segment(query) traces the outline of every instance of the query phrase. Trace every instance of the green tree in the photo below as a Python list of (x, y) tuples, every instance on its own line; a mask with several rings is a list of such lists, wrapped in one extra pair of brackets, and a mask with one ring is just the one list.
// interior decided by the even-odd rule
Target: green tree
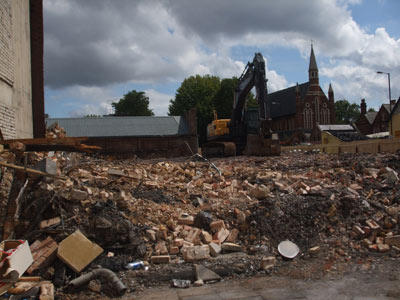
[(197, 75), (185, 79), (177, 90), (175, 98), (170, 100), (169, 111), (168, 115), (183, 115), (184, 112), (192, 108), (196, 108), (197, 112), (197, 118), (198, 122), (197, 125), (200, 145), (206, 141), (207, 125), (213, 120), (213, 100), (220, 88), (220, 81), (219, 77), (207, 75), (203, 76)]
[(375, 112), (377, 111), (373, 108), (369, 108), (368, 111), (369, 112)]
[[(231, 77), (233, 78), (222, 79), (220, 88), (213, 100), (213, 104), (214, 108), (217, 112), (218, 118), (230, 118), (232, 114), (233, 106), (234, 93), (236, 88), (238, 84), (238, 79), (235, 77)], [(247, 97), (246, 102), (246, 107), (258, 107), (258, 104), (253, 93), (250, 92)]]
[(335, 106), (336, 122), (340, 124), (347, 124), (353, 122), (354, 122), (359, 118), (360, 114), (360, 107), (358, 104), (354, 103), (350, 103), (346, 100), (344, 98), (343, 100), (339, 100), (335, 102)]
[(144, 92), (137, 92), (136, 90), (132, 90), (123, 96), (124, 97), (118, 101), (120, 102), (113, 102), (112, 105), (115, 111), (115, 116), (154, 116), (153, 110), (149, 109), (149, 99)]

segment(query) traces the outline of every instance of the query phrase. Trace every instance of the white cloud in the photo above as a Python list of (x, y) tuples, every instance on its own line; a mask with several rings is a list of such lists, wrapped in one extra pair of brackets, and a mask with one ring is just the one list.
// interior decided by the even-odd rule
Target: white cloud
[(157, 116), (166, 116), (168, 113), (168, 107), (170, 99), (172, 99), (175, 97), (172, 95), (161, 93), (153, 89), (148, 89), (150, 90), (145, 90), (146, 95), (149, 97), (149, 102), (150, 102), (149, 106), (153, 111), (156, 117)]
[[(107, 109), (108, 98), (116, 97), (111, 87), (119, 83), (149, 83), (158, 85), (169, 82), (180, 82), (186, 77), (196, 74), (210, 74), (222, 77), (240, 76), (246, 62), (236, 60), (231, 57), (230, 51), (233, 46), (247, 46), (261, 48), (273, 45), (296, 48), (308, 59), (310, 40), (314, 40), (317, 58), (328, 58), (327, 63), (321, 64), (321, 75), (328, 77), (334, 84), (335, 96), (357, 100), (363, 97), (374, 99), (377, 103), (386, 96), (387, 85), (385, 77), (375, 74), (379, 70), (392, 73), (392, 83), (400, 80), (400, 41), (390, 36), (384, 28), (378, 28), (372, 33), (367, 32), (357, 24), (351, 15), (351, 5), (362, 5), (362, 0), (286, 0), (276, 1), (254, 0), (246, 2), (241, 0), (176, 0), (172, 1), (142, 0), (90, 0), (80, 1), (44, 0), (45, 29), (45, 63), (46, 85), (66, 97), (71, 96), (82, 100), (84, 110), (102, 111)], [(156, 114), (165, 114), (169, 101), (173, 96), (149, 89), (150, 102)], [(271, 92), (289, 86), (285, 76), (267, 68), (268, 87)], [(398, 98), (400, 91), (396, 84), (391, 86), (393, 98)]]

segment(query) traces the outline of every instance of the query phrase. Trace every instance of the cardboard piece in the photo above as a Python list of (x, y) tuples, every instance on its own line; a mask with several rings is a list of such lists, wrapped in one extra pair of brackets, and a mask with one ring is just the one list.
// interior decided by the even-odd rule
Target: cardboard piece
[(83, 235), (80, 231), (81, 230), (77, 230), (69, 236), (67, 238), (60, 242), (58, 249), (57, 256), (61, 260), (73, 270), (78, 273), (80, 272), (88, 265), (99, 255), (103, 252), (103, 249), (95, 243), (92, 242)]
[(1, 253), (0, 260), (0, 295), (4, 294), (12, 285), (12, 283), (17, 281), (20, 276), (26, 271), (31, 264), (32, 264), (33, 260), (28, 241), (10, 240), (5, 240), (0, 243), (0, 249)]

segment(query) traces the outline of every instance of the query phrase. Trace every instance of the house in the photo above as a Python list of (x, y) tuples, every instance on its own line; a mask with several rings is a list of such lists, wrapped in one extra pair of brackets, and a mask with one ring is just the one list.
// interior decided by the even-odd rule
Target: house
[(1, 24), (0, 31), (0, 128), (4, 139), (22, 138), (45, 137), (44, 106), (43, 67), (43, 5), (42, 0), (0, 0), (0, 7)]
[(318, 125), (318, 129), (321, 135), (321, 144), (336, 144), (342, 142), (347, 142), (359, 140), (367, 140), (368, 138), (357, 131), (352, 125), (348, 124), (334, 124), (330, 125)]
[(361, 111), (360, 117), (358, 119), (355, 123), (356, 127), (362, 134), (367, 135), (382, 132), (387, 132), (389, 129), (389, 121), (391, 106), (393, 110), (395, 104), (395, 100), (391, 100), (391, 104), (382, 104), (378, 112), (367, 112), (367, 106), (364, 98), (363, 100), (362, 98), (360, 107)]
[(309, 81), (301, 84), (297, 84), (294, 86), (268, 94), (268, 99), (271, 104), (272, 129), (279, 134), (281, 140), (290, 140), (294, 136), (301, 140), (316, 141), (320, 140), (320, 135), (318, 131), (318, 124), (335, 124), (334, 97), (334, 93), (331, 85), (329, 85), (328, 96), (327, 98), (319, 84), (319, 80), (318, 69), (312, 45), (311, 50), (308, 74), (309, 74)]
[(89, 118), (50, 118), (46, 119), (47, 126), (51, 127), (55, 122), (66, 131), (67, 137), (87, 137), (84, 143), (88, 145), (97, 146), (101, 147), (101, 151), (107, 153), (126, 153), (135, 154), (141, 157), (157, 156), (168, 157), (190, 155), (198, 151), (196, 110), (192, 109), (183, 116), (167, 116), (155, 117), (151, 116), (123, 117), (110, 116)]
[(396, 138), (400, 138), (400, 96), (399, 98), (394, 105), (390, 115), (389, 118), (389, 129), (390, 135)]

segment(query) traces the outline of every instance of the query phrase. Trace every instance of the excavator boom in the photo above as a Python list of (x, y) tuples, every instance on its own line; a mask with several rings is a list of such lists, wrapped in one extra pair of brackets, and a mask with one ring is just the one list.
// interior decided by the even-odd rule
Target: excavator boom
[[(233, 154), (231, 153), (253, 155), (280, 155), (280, 149), (279, 142), (276, 134), (272, 134), (271, 127), (270, 104), (267, 98), (267, 80), (265, 74), (265, 62), (261, 53), (255, 53), (253, 61), (248, 63), (239, 79), (238, 84), (234, 92), (233, 107), (232, 113), (230, 121), (226, 120), (223, 124), (216, 118), (208, 127), (208, 132), (213, 134), (208, 136), (209, 143), (203, 144), (203, 155), (213, 156), (222, 154), (226, 156)], [(258, 107), (257, 125), (254, 132), (250, 133), (250, 129), (246, 120), (246, 115), (245, 106), (247, 97), (253, 87), (255, 87)], [(221, 130), (221, 124), (228, 127), (227, 130)], [(220, 130), (214, 130), (219, 126)]]

